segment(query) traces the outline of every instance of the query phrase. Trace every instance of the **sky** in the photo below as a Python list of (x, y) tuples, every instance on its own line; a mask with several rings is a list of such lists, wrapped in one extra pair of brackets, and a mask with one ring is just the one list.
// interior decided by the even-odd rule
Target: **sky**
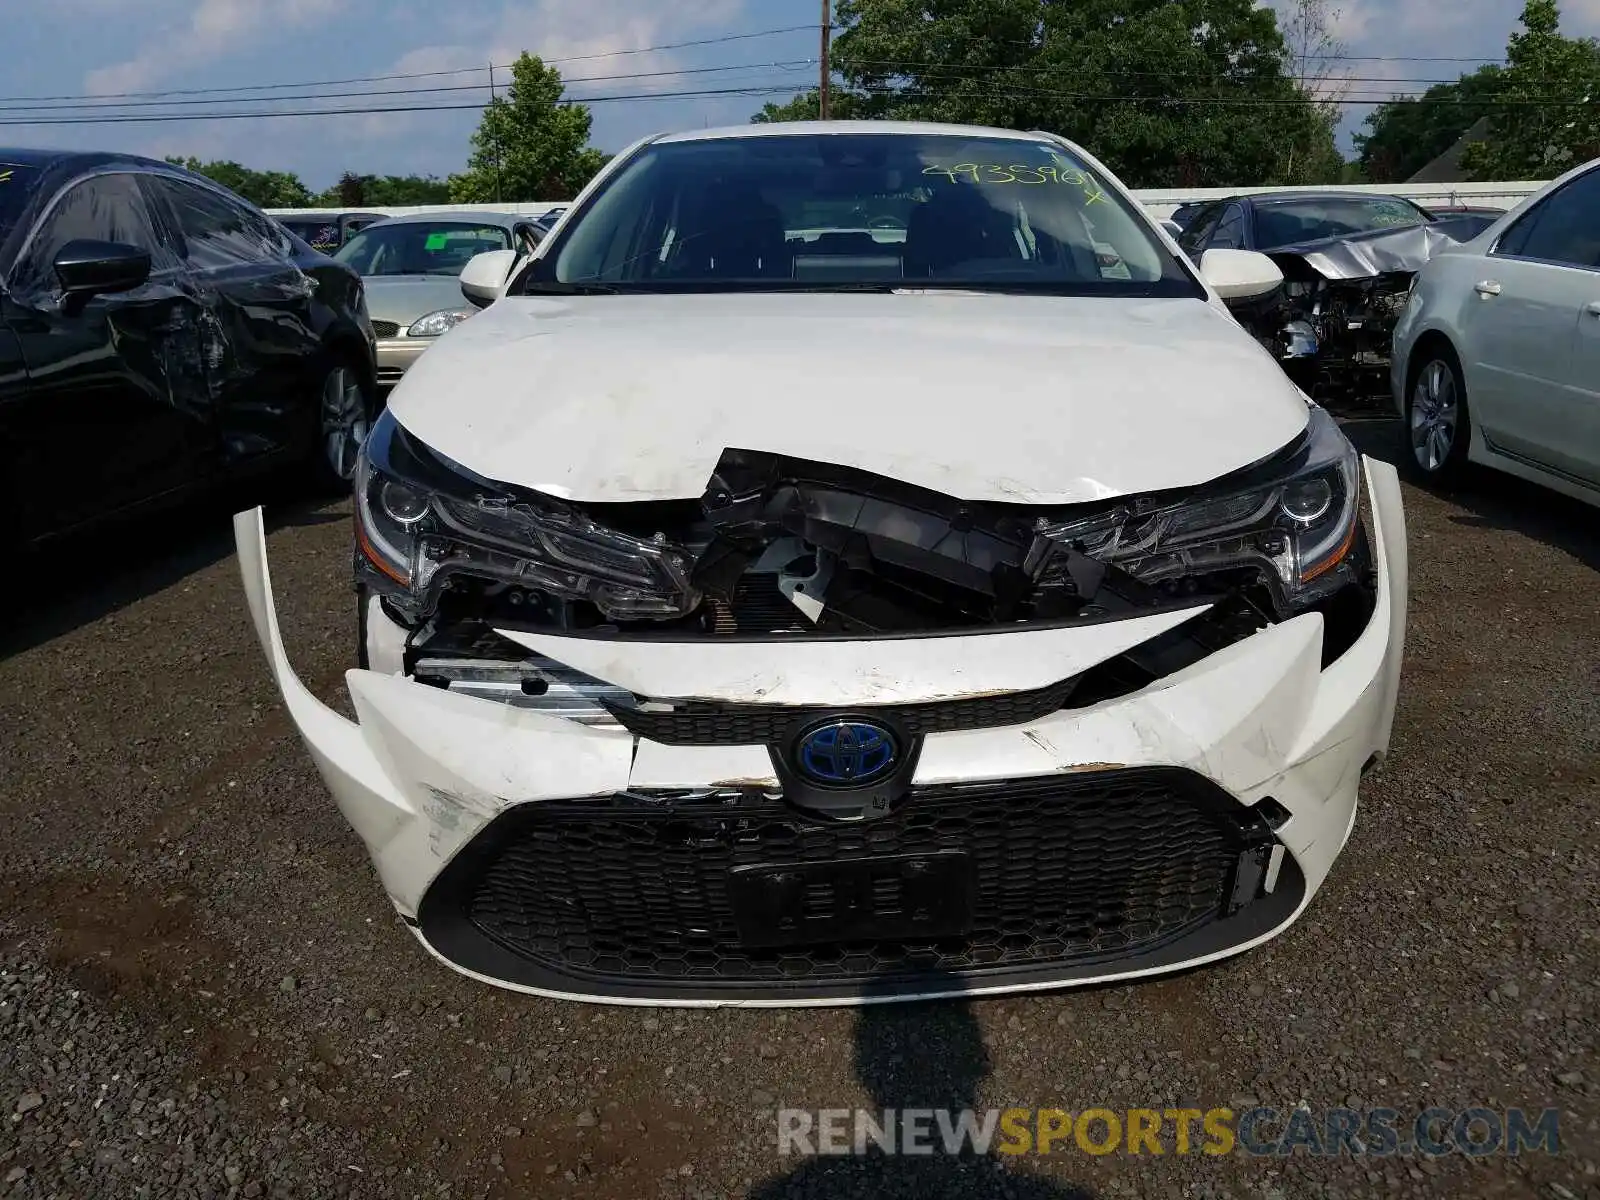
[[(574, 98), (593, 100), (593, 143), (614, 152), (640, 136), (667, 130), (742, 123), (768, 99), (782, 100), (815, 82), (820, 0), (323, 0), (0, 0), (6, 54), (0, 85), (0, 143), (233, 159), (257, 168), (295, 171), (314, 189), (331, 184), (341, 172), (444, 175), (462, 169), (478, 114), (467, 110), (152, 123), (39, 124), (40, 119), (92, 115), (94, 111), (64, 107), (94, 97), (165, 91), (166, 97), (128, 97), (145, 114), (205, 110), (478, 104), (487, 97), (488, 63), (507, 64), (525, 49), (558, 64)], [(1422, 59), (1499, 59), (1523, 0), (1327, 0), (1347, 53), (1351, 95), (1424, 89), (1427, 81), (1453, 78), (1477, 63)], [(279, 90), (277, 95), (434, 88), (414, 95), (233, 104), (213, 89), (298, 84), (415, 73), (418, 78)], [(1565, 0), (1562, 26), (1568, 34), (1600, 35), (1600, 0)], [(723, 94), (673, 98), (671, 92), (778, 87), (779, 95)], [(1364, 111), (1347, 108), (1343, 144)]]

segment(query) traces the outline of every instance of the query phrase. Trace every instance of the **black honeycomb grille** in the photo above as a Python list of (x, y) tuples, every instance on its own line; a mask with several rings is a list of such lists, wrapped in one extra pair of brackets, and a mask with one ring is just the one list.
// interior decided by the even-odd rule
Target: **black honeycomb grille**
[[(857, 980), (919, 970), (969, 971), (1126, 958), (1178, 938), (1223, 915), (1237, 861), (1252, 839), (1233, 801), (1199, 776), (1172, 767), (917, 790), (891, 816), (869, 823), (818, 823), (773, 798), (729, 793), (702, 798), (622, 796), (587, 802), (543, 802), (519, 806), (498, 819), (446, 872), (448, 905), (486, 937), (520, 958), (569, 976), (666, 982), (769, 983)], [(954, 851), (971, 856), (975, 885), (970, 925), (957, 938), (876, 940), (755, 950), (740, 935), (728, 887), (733, 868), (775, 864), (825, 864), (841, 860)]]
[(382, 339), (389, 339), (398, 336), (400, 326), (395, 322), (383, 320), (373, 320), (371, 324), (376, 337)]
[[(784, 741), (795, 729), (816, 720), (839, 715), (841, 709), (683, 702), (668, 710), (652, 710), (606, 704), (618, 721), (636, 736), (672, 745), (768, 745)], [(967, 699), (883, 708), (911, 738), (937, 732), (999, 727), (1030, 723), (1062, 708), (1078, 680), (1071, 678), (1040, 689)], [(875, 706), (865, 706), (855, 711), (871, 714)]]

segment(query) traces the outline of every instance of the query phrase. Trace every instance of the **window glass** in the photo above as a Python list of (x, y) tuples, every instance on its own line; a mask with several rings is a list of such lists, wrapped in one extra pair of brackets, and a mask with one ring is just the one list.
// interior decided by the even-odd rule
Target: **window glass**
[(240, 265), (284, 261), (289, 245), (269, 219), (208, 188), (165, 176), (153, 176), (152, 181), (169, 203), (185, 240), (188, 262), (198, 270), (221, 269)]
[(1219, 203), (1201, 209), (1185, 227), (1182, 235), (1178, 240), (1180, 247), (1191, 253), (1202, 246), (1215, 228), (1224, 206)]
[(513, 248), (508, 231), (496, 225), (482, 225), (459, 222), (407, 221), (373, 225), (353, 236), (334, 257), (365, 276), (408, 275), (458, 275), (472, 257), (480, 253)]
[(1235, 204), (1230, 204), (1209, 242), (1209, 246), (1220, 248), (1238, 248), (1243, 245), (1245, 216), (1242, 206)]
[(0, 159), (0, 240), (3, 240), (20, 218), (28, 203), (32, 198), (41, 173), (37, 168), (26, 165), (7, 163)]
[(325, 254), (331, 254), (340, 247), (340, 228), (337, 219), (323, 218), (286, 218), (279, 218), (281, 224), (310, 245), (314, 249)]
[(748, 290), (773, 287), (896, 283), (980, 287), (986, 284), (1076, 294), (1195, 294), (1193, 279), (1111, 184), (1058, 144), (1044, 140), (963, 135), (862, 132), (843, 134), (782, 133), (658, 142), (638, 153), (559, 234), (562, 244), (523, 283), (602, 284), (633, 290)]
[(1502, 240), (1498, 248), (1499, 253), (1589, 268), (1600, 267), (1600, 169), (1575, 179), (1547, 198), (1534, 210), (1518, 221)]
[(1259, 249), (1272, 249), (1307, 242), (1426, 224), (1431, 218), (1417, 206), (1396, 197), (1345, 195), (1285, 200), (1258, 200), (1256, 208), (1256, 238)]
[(58, 290), (52, 263), (61, 249), (70, 242), (82, 239), (115, 242), (136, 246), (152, 253), (152, 274), (178, 266), (176, 258), (157, 236), (136, 178), (131, 172), (94, 176), (70, 185), (49, 209), (29, 241), (11, 281), (20, 293), (48, 294)]

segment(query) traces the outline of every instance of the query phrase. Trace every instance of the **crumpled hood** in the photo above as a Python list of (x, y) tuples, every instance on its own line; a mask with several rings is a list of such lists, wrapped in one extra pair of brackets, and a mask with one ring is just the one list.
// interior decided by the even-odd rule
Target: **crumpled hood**
[(1258, 460), (1287, 444), (1307, 423), (1306, 403), (1269, 355), (1224, 312), (1203, 301), (948, 294), (778, 294), (504, 298), (446, 335), (410, 369), (388, 403), (400, 423), (429, 446), (482, 476), (581, 502), (699, 498), (724, 450), (731, 447), (853, 467), (965, 499), (1060, 505), (1201, 483)]
[(468, 309), (469, 305), (462, 293), (458, 276), (420, 275), (372, 276), (363, 277), (369, 315), (372, 320), (393, 322), (404, 329), (420, 317), (442, 309)]
[(1460, 244), (1457, 239), (1433, 225), (1423, 224), (1338, 238), (1323, 239), (1274, 249), (1267, 252), (1273, 258), (1288, 257), (1301, 259), (1316, 272), (1331, 281), (1365, 279), (1393, 273), (1413, 273), (1440, 251)]

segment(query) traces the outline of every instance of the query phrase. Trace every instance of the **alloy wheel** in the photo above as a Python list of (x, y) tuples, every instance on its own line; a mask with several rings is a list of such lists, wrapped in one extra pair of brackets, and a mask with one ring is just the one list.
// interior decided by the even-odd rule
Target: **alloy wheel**
[(337, 366), (330, 371), (323, 385), (321, 401), (321, 415), (324, 451), (329, 469), (339, 480), (350, 480), (354, 474), (357, 457), (368, 433), (369, 422), (363, 389), (356, 373), (347, 367)]
[(1450, 365), (1439, 359), (1432, 359), (1421, 370), (1414, 386), (1410, 419), (1410, 437), (1413, 453), (1419, 466), (1431, 475), (1439, 472), (1446, 464), (1454, 447), (1459, 419), (1459, 406), (1454, 373)]

